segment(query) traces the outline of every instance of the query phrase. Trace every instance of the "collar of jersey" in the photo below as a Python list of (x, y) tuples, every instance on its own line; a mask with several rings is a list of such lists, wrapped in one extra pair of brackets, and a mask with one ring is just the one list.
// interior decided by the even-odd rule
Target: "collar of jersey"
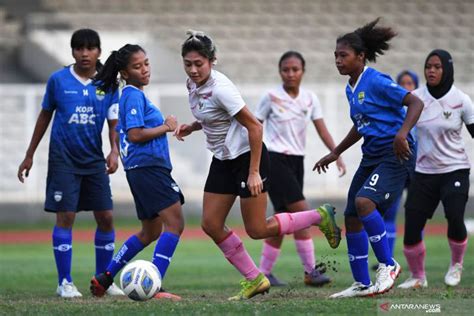
[(75, 79), (79, 81), (82, 85), (86, 86), (90, 84), (92, 81), (92, 79), (83, 80), (74, 70), (74, 64), (70, 66), (70, 72)]
[(351, 86), (349, 82), (349, 80), (347, 84), (351, 90), (352, 94), (355, 91), (363, 75), (366, 71), (368, 68), (368, 66), (364, 66), (364, 70), (363, 71), (359, 76), (353, 88), (352, 86)]
[(299, 90), (298, 96), (296, 96), (296, 98), (291, 97), (285, 89), (284, 89), (283, 85), (284, 84), (280, 85), (280, 89), (285, 97), (286, 98), (290, 100), (295, 101), (299, 99), (302, 94), (302, 91), (303, 89), (300, 85)]

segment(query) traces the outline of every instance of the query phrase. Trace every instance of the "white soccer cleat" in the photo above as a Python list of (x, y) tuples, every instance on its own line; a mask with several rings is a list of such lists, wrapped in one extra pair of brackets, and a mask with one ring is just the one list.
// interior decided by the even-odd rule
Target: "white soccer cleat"
[(374, 295), (374, 287), (372, 283), (368, 285), (363, 285), (362, 283), (358, 282), (354, 282), (350, 287), (340, 292), (331, 295), (329, 298), (335, 299), (336, 298), (362, 297), (370, 296)]
[(448, 271), (445, 276), (445, 284), (449, 286), (456, 286), (460, 283), (461, 279), (462, 270), (463, 268), (461, 264), (459, 263), (455, 263), (455, 265), (449, 267)]
[(401, 284), (397, 286), (397, 288), (404, 289), (417, 289), (424, 288), (428, 287), (428, 283), (426, 279), (426, 278), (421, 279), (419, 278), (410, 277)]
[(58, 285), (56, 292), (58, 296), (62, 297), (63, 298), (69, 298), (82, 297), (82, 294), (81, 294), (73, 283), (74, 282), (68, 282), (67, 279), (63, 279), (61, 285)]
[(115, 283), (111, 283), (113, 284), (106, 290), (106, 294), (112, 296), (124, 296), (125, 294)]
[(396, 279), (399, 275), (401, 271), (400, 265), (393, 259), (395, 265), (392, 266), (381, 263), (380, 262), (376, 274), (376, 279), (374, 287), (375, 293), (373, 294), (382, 294), (388, 292), (394, 285)]

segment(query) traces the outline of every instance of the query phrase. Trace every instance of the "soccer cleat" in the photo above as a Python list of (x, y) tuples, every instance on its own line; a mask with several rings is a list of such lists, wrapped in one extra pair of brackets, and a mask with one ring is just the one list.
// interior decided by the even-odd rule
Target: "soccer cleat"
[(157, 294), (155, 294), (154, 298), (157, 299), (168, 299), (172, 301), (180, 301), (182, 298), (179, 296), (178, 295), (167, 292), (165, 289), (161, 288), (160, 289)]
[(268, 293), (271, 286), (270, 282), (262, 272), (253, 280), (247, 280), (245, 279), (239, 282), (242, 288), (238, 294), (228, 299), (230, 301), (237, 301), (242, 300), (249, 299), (259, 294), (263, 294)]
[(305, 272), (304, 279), (304, 283), (309, 286), (314, 286), (319, 287), (331, 282), (331, 278), (324, 274), (326, 270), (325, 266), (321, 264), (317, 264), (310, 273)]
[(279, 279), (276, 277), (271, 273), (269, 275), (265, 275), (265, 276), (269, 281), (271, 286), (280, 287), (289, 285), (288, 284), (288, 283)]
[(426, 288), (428, 285), (426, 278), (421, 279), (412, 277), (410, 277), (401, 284), (397, 286), (397, 288), (404, 289), (415, 289)]
[(461, 263), (455, 263), (455, 265), (450, 266), (445, 276), (445, 284), (449, 286), (456, 286), (460, 283), (461, 279), (462, 271), (463, 268)]
[(343, 298), (358, 297), (362, 297), (373, 296), (374, 294), (374, 287), (372, 283), (368, 284), (370, 285), (365, 285), (359, 282), (354, 282), (350, 287), (345, 290), (342, 291), (331, 295), (329, 298), (335, 299), (336, 298)]
[(100, 297), (102, 297), (113, 283), (113, 279), (109, 271), (105, 273), (101, 273), (96, 276), (93, 277), (90, 282), (90, 290), (93, 296)]
[(69, 298), (82, 297), (82, 294), (81, 294), (73, 283), (74, 282), (69, 282), (64, 278), (61, 283), (57, 288), (56, 292), (58, 296), (62, 297), (63, 298)]
[(376, 280), (374, 286), (374, 294), (376, 295), (385, 293), (389, 291), (394, 285), (396, 278), (401, 274), (401, 268), (399, 264), (393, 258), (394, 264), (393, 266), (387, 265), (383, 263), (379, 263), (379, 266), (376, 273)]
[(332, 248), (336, 248), (339, 246), (341, 239), (341, 229), (337, 225), (335, 219), (335, 208), (330, 204), (326, 203), (318, 208), (316, 211), (321, 215), (321, 220), (319, 224), (319, 228), (324, 234), (327, 239), (329, 244)]
[(105, 293), (110, 296), (123, 296), (126, 294), (114, 283), (112, 283), (108, 289), (107, 289)]

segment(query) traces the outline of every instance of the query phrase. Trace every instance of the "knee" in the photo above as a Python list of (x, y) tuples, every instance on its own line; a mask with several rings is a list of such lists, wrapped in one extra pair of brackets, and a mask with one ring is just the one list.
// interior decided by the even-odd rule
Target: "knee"
[(73, 212), (58, 212), (56, 218), (56, 226), (64, 228), (72, 229), (75, 219), (75, 213)]
[(365, 216), (369, 214), (373, 211), (374, 207), (374, 203), (370, 200), (364, 197), (357, 197), (355, 200), (355, 204), (357, 212), (359, 216)]
[(346, 216), (345, 219), (345, 223), (346, 231), (349, 233), (356, 233), (362, 231), (364, 228), (362, 223), (358, 217), (352, 216)]
[(102, 212), (97, 212), (95, 217), (96, 219), (98, 229), (102, 231), (109, 231), (113, 230), (113, 216), (111, 211), (100, 211)]
[(201, 223), (201, 227), (204, 232), (209, 236), (212, 238), (218, 235), (218, 234), (222, 229), (222, 227), (220, 227), (211, 221), (209, 221), (203, 220)]
[(267, 237), (268, 237), (263, 229), (258, 228), (254, 227), (246, 227), (246, 232), (248, 236), (252, 239), (256, 240), (263, 239)]
[(144, 247), (148, 246), (148, 245), (158, 239), (159, 235), (160, 235), (158, 231), (158, 233), (148, 232), (146, 232), (142, 230), (137, 235), (137, 236), (142, 244), (144, 245)]

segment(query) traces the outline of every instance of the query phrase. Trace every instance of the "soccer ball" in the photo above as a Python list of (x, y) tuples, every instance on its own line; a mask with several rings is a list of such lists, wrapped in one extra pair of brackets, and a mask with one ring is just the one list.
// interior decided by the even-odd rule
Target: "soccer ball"
[(151, 262), (143, 260), (136, 260), (126, 265), (123, 269), (120, 276), (120, 285), (124, 293), (133, 300), (138, 301), (144, 301), (153, 297), (161, 288), (161, 276), (156, 266)]

